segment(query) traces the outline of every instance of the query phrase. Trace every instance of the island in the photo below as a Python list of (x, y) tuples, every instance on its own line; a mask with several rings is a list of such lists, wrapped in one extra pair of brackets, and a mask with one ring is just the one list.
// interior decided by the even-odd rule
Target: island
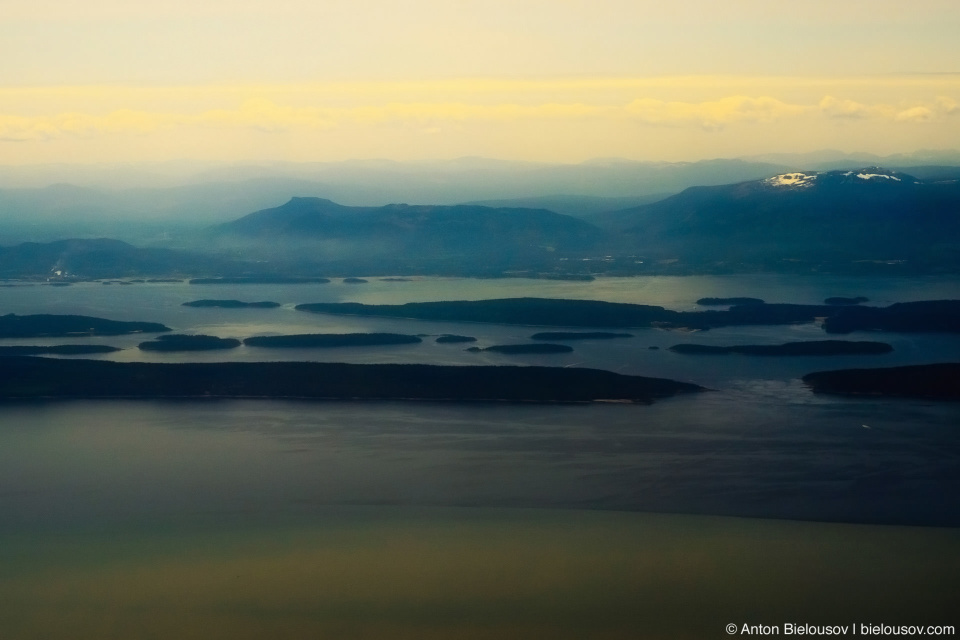
[(138, 348), (145, 351), (158, 351), (162, 352), (219, 350), (236, 348), (241, 344), (239, 340), (230, 338), (220, 338), (215, 336), (203, 335), (168, 334), (160, 336), (154, 341), (139, 343)]
[(666, 379), (624, 375), (602, 370), (555, 367), (481, 366), (442, 366), (407, 364), (359, 364), (296, 362), (163, 363), (115, 362), (100, 360), (65, 360), (12, 356), (0, 368), (0, 398), (278, 398), (375, 400), (512, 401), (518, 402), (563, 403), (610, 401), (645, 403), (679, 394), (706, 391), (698, 385)]
[(537, 343), (533, 344), (521, 344), (495, 345), (481, 349), (477, 347), (473, 347), (467, 350), (472, 352), (487, 351), (513, 355), (516, 354), (544, 354), (565, 353), (572, 352), (573, 348), (566, 345), (562, 345), (546, 343)]
[(351, 333), (349, 334), (307, 334), (272, 336), (263, 336), (247, 338), (243, 341), (244, 345), (254, 347), (281, 348), (324, 348), (410, 344), (422, 343), (421, 337), (411, 335), (387, 333)]
[(59, 315), (47, 314), (25, 315), (7, 314), (0, 317), (0, 338), (70, 337), (113, 336), (140, 333), (156, 333), (172, 331), (161, 323), (119, 321), (79, 315)]
[(266, 276), (236, 276), (232, 277), (206, 278), (196, 278), (189, 280), (189, 284), (194, 285), (225, 284), (322, 284), (329, 283), (330, 279), (319, 277)]
[(869, 355), (884, 354), (893, 351), (893, 347), (887, 343), (866, 341), (824, 340), (826, 341), (810, 341), (792, 342), (775, 345), (751, 345), (713, 346), (697, 344), (679, 344), (669, 347), (670, 351), (683, 354), (714, 355), (735, 354), (762, 356), (820, 356), (843, 355)]
[(807, 374), (801, 379), (816, 393), (851, 395), (880, 396), (960, 401), (960, 364), (956, 362), (868, 369), (852, 369), (818, 372)]
[(373, 305), (358, 303), (313, 303), (296, 305), (297, 310), (311, 313), (400, 318), (450, 322), (468, 322), (563, 327), (608, 327), (613, 328), (646, 327), (703, 330), (715, 327), (809, 323), (822, 320), (825, 331), (833, 333), (846, 333), (854, 330), (921, 331), (941, 331), (960, 332), (960, 300), (932, 301), (894, 304), (886, 308), (836, 305), (772, 304), (737, 304), (725, 310), (681, 311), (669, 310), (659, 306), (598, 301), (543, 298), (508, 298), (471, 301), (418, 302), (395, 305)]
[(362, 278), (354, 277), (346, 277), (348, 278), (343, 278), (342, 282), (346, 284), (363, 284), (368, 282), (368, 280)]
[(960, 300), (936, 300), (893, 304), (887, 307), (843, 306), (836, 307), (837, 311), (824, 320), (824, 330), (830, 333), (847, 333), (858, 330), (900, 332), (960, 332)]
[(279, 303), (270, 301), (250, 302), (244, 302), (232, 299), (228, 300), (203, 299), (182, 303), (182, 306), (204, 308), (208, 307), (229, 308), (276, 308), (281, 306)]
[(410, 278), (400, 277), (385, 277), (378, 280), (385, 282), (408, 282), (414, 280)]
[(540, 332), (530, 336), (531, 339), (538, 340), (577, 340), (600, 339), (629, 338), (634, 334), (624, 333), (599, 332)]
[(84, 355), (108, 353), (119, 351), (122, 349), (116, 347), (105, 345), (98, 345), (71, 344), (67, 345), (30, 345), (0, 346), (0, 356), (21, 356), (51, 354), (52, 355)]
[(824, 303), (828, 305), (856, 305), (868, 302), (868, 298), (861, 296), (855, 297), (830, 297), (825, 299)]
[(696, 304), (703, 306), (723, 306), (738, 305), (761, 304), (765, 304), (765, 300), (749, 297), (705, 297), (697, 300)]
[(436, 338), (435, 343), (463, 343), (476, 342), (477, 338), (469, 336), (455, 335), (446, 334)]

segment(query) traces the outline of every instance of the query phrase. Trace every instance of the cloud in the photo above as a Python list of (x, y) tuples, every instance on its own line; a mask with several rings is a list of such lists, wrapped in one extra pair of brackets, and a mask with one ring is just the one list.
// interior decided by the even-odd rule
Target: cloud
[(819, 107), (824, 114), (830, 117), (855, 119), (871, 117), (876, 112), (876, 108), (847, 99), (838, 99), (832, 96), (826, 96), (819, 102)]
[(728, 124), (741, 122), (760, 123), (769, 123), (785, 117), (801, 115), (810, 109), (805, 106), (788, 104), (772, 97), (758, 97), (732, 96), (713, 101), (695, 103), (687, 102), (669, 102), (652, 99), (637, 99), (626, 106), (625, 110), (632, 118), (648, 124), (677, 126), (695, 124), (709, 130), (719, 129)]
[[(705, 101), (669, 101), (645, 97), (622, 103), (593, 104), (581, 101), (539, 103), (455, 101), (391, 101), (378, 104), (373, 100), (344, 106), (328, 96), (310, 95), (300, 98), (301, 105), (294, 106), (263, 97), (248, 97), (232, 108), (209, 108), (191, 112), (183, 107), (198, 103), (188, 100), (180, 103), (180, 110), (158, 111), (124, 108), (99, 114), (73, 111), (50, 115), (0, 114), (0, 141), (39, 141), (68, 136), (85, 138), (101, 135), (147, 135), (169, 127), (192, 127), (254, 130), (271, 133), (305, 130), (324, 130), (347, 126), (416, 125), (420, 130), (437, 129), (448, 123), (576, 120), (585, 118), (644, 123), (651, 126), (692, 127), (712, 132), (736, 124), (769, 124), (788, 119), (814, 117), (857, 120), (880, 119), (893, 123), (930, 123), (960, 112), (960, 105), (951, 97), (941, 96), (932, 103), (894, 106), (887, 104), (866, 104), (827, 95), (816, 104), (794, 104), (773, 97), (736, 95)], [(243, 96), (233, 93), (234, 100)]]
[(960, 114), (960, 105), (954, 100), (944, 96), (939, 96), (936, 101), (936, 106), (937, 110), (946, 115)]
[(923, 106), (918, 106), (903, 110), (896, 114), (895, 120), (899, 122), (928, 122), (934, 119), (935, 116), (934, 111), (927, 107)]

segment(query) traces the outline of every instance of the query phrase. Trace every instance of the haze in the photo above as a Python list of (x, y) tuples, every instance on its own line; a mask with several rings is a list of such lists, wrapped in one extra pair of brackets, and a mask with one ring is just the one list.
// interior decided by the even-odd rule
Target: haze
[(614, 1), (441, 2), (436, 0), (327, 2), (280, 1), (133, 4), (110, 0), (83, 3), (50, 0), (5, 7), (0, 19), (0, 56), (9, 62), (0, 76), (0, 164), (193, 161), (220, 162), (334, 161), (361, 158), (420, 160), (474, 156), (544, 162), (578, 162), (598, 157), (672, 161), (831, 149), (885, 154), (960, 147), (960, 40), (960, 5), (931, 0), (910, 5), (892, 1), (809, 2), (786, 5), (751, 1), (662, 3)]

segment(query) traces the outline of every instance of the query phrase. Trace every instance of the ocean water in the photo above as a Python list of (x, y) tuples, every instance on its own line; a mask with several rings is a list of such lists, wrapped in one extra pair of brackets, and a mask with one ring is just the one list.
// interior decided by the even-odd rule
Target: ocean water
[[(814, 370), (959, 360), (960, 340), (955, 334), (853, 334), (845, 338), (890, 342), (895, 352), (880, 356), (781, 359), (679, 355), (665, 349), (675, 343), (752, 344), (828, 338), (816, 325), (728, 328), (695, 333), (640, 329), (629, 339), (572, 343), (574, 353), (538, 357), (466, 353), (463, 345), (435, 345), (431, 335), (454, 333), (477, 336), (479, 346), (523, 341), (542, 328), (311, 315), (293, 310), (295, 303), (342, 300), (375, 303), (533, 295), (632, 302), (692, 310), (699, 296), (754, 296), (773, 302), (816, 303), (831, 295), (865, 295), (877, 304), (958, 297), (956, 282), (947, 278), (879, 279), (740, 276), (722, 277), (599, 279), (593, 282), (419, 278), (406, 282), (311, 285), (78, 284), (70, 287), (22, 286), (0, 289), (0, 313), (77, 313), (124, 320), (160, 321), (179, 331), (233, 337), (292, 333), (386, 331), (427, 335), (421, 345), (373, 348), (268, 350), (243, 347), (226, 352), (158, 354), (135, 349), (144, 336), (0, 341), (4, 344), (83, 342), (125, 347), (106, 358), (124, 361), (294, 360), (584, 366), (698, 382), (713, 391), (641, 405), (560, 405), (220, 400), (7, 402), (0, 409), (0, 638), (530, 638), (699, 638), (724, 636), (726, 624), (944, 623), (954, 621), (960, 574), (960, 406), (952, 403), (816, 396), (798, 378)], [(180, 303), (202, 298), (278, 301), (280, 309), (193, 309)]]

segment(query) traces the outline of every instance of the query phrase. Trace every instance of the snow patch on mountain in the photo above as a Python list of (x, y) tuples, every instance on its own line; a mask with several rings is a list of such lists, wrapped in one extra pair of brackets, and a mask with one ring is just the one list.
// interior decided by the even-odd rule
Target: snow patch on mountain
[(767, 185), (775, 187), (807, 187), (811, 186), (815, 183), (818, 174), (814, 173), (794, 172), (774, 176), (763, 181)]
[(882, 174), (878, 174), (858, 173), (857, 177), (861, 179), (868, 180), (876, 178), (880, 178), (898, 181), (898, 182), (902, 180), (895, 176)]

